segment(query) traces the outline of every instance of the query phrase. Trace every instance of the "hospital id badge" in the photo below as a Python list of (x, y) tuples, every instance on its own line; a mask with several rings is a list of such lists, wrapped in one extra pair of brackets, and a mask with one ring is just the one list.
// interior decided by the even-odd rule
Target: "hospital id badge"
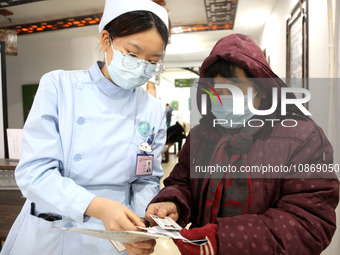
[(153, 169), (153, 160), (154, 156), (151, 154), (137, 154), (136, 173), (137, 176), (152, 175)]

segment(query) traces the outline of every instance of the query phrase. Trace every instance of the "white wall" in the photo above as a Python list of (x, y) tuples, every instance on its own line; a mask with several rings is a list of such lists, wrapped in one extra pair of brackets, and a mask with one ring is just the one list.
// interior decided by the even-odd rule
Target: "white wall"
[(47, 32), (35, 35), (18, 36), (18, 56), (7, 56), (7, 83), (8, 105), (8, 119), (10, 128), (23, 128), (22, 84), (33, 84), (38, 83), (42, 75), (50, 71), (58, 69), (84, 69), (88, 68), (98, 59), (100, 54), (99, 45), (99, 37), (85, 35), (78, 37), (74, 37), (73, 29), (65, 30), (51, 32)]
[[(297, 0), (279, 0), (273, 10), (266, 24), (265, 25), (260, 43), (261, 47), (267, 49), (267, 55), (269, 55), (271, 59), (271, 66), (274, 72), (280, 77), (286, 77), (286, 21), (297, 2)], [(310, 77), (328, 77), (328, 56), (327, 9), (327, 1), (309, 0), (309, 67)]]
[[(309, 76), (312, 78), (329, 78), (329, 73), (328, 24), (327, 1), (313, 0), (309, 0)], [(286, 71), (286, 21), (291, 11), (298, 1), (296, 0), (279, 0), (274, 8), (270, 17), (264, 28), (261, 43), (261, 47), (267, 49), (267, 53), (270, 57), (272, 70), (277, 73), (279, 77), (285, 77)], [(334, 152), (336, 161), (338, 163), (340, 153), (338, 144), (340, 143), (338, 132), (340, 128), (338, 122), (340, 109), (333, 109), (334, 105), (329, 105), (329, 99), (331, 95), (328, 94), (328, 83), (323, 84), (320, 79), (314, 79), (309, 89), (312, 95), (312, 99), (309, 105), (312, 117), (324, 130), (328, 136), (335, 150)], [(334, 236), (331, 245), (321, 254), (328, 255), (339, 254), (340, 246), (340, 232), (338, 229)], [(339, 1), (333, 1), (333, 3), (338, 2), (336, 17), (337, 17), (337, 37), (338, 49), (340, 49), (340, 39), (338, 30), (340, 21), (339, 17), (340, 9), (340, 5)], [(332, 97), (337, 100), (340, 96), (338, 86), (334, 92), (338, 94)], [(340, 206), (337, 209), (337, 222), (340, 222)], [(338, 78), (340, 74), (340, 67), (338, 67)], [(337, 51), (337, 59), (339, 62), (339, 55)], [(329, 117), (330, 109), (333, 115)], [(334, 130), (336, 130), (337, 135), (334, 135)]]
[[(309, 0), (309, 78), (325, 78), (329, 77), (328, 38), (328, 32), (327, 1)], [(271, 61), (271, 66), (274, 72), (280, 77), (284, 78), (286, 75), (286, 21), (292, 10), (298, 1), (296, 0), (290, 0), (286, 1), (280, 0), (275, 7), (269, 19), (264, 28), (260, 44), (263, 49), (266, 48)], [(309, 108), (313, 115), (313, 119), (327, 132), (327, 114), (324, 113), (328, 111), (328, 85), (324, 84), (312, 85), (316, 83), (314, 81), (309, 88), (312, 94), (312, 100), (310, 101)]]
[(297, 0), (279, 0), (273, 10), (269, 18), (264, 27), (263, 33), (259, 43), (260, 43), (262, 49), (266, 48), (267, 56), (270, 56), (271, 67), (276, 74), (280, 77), (284, 78), (286, 75), (286, 68), (285, 64), (286, 56), (286, 21), (291, 11), (296, 4)]
[[(329, 60), (328, 37), (328, 28), (327, 1), (309, 0), (309, 78), (329, 78)], [(267, 53), (270, 57), (272, 70), (280, 77), (286, 77), (286, 21), (292, 10), (298, 1), (296, 0), (290, 0), (286, 1), (280, 0), (275, 7), (269, 19), (264, 28), (261, 43), (261, 47), (267, 49)], [(312, 114), (313, 119), (327, 132), (328, 128), (328, 114), (324, 114), (329, 111), (328, 98), (328, 84), (316, 79), (311, 81), (309, 89), (312, 95), (312, 98), (309, 104), (309, 109)]]

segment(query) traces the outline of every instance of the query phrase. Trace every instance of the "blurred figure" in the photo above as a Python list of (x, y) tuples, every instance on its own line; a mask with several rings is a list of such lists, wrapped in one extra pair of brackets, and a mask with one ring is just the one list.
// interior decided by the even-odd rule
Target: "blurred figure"
[(186, 139), (185, 131), (182, 125), (180, 125), (178, 121), (177, 121), (175, 125), (171, 126), (167, 129), (167, 138), (166, 142), (178, 142), (178, 152), (181, 150), (182, 146), (182, 141), (185, 137)]
[(166, 123), (168, 129), (171, 123), (172, 114), (173, 108), (169, 106), (169, 105), (167, 102), (165, 111), (166, 117)]

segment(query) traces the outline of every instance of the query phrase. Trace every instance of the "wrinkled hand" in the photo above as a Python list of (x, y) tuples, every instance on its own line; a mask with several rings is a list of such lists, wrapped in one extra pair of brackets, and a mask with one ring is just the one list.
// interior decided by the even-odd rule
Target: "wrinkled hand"
[(177, 205), (173, 202), (160, 202), (158, 203), (154, 203), (149, 205), (146, 212), (145, 218), (152, 226), (157, 225), (153, 220), (150, 215), (157, 215), (157, 216), (162, 218), (166, 217), (166, 216), (171, 218), (175, 221), (177, 221), (179, 217), (179, 209)]
[(208, 239), (208, 243), (201, 245), (191, 244), (179, 239), (173, 239), (173, 240), (179, 249), (182, 255), (203, 255), (201, 254), (208, 255), (217, 254), (217, 238), (216, 238), (218, 227), (216, 224), (208, 224), (203, 227), (199, 228), (194, 228), (190, 230), (184, 228), (179, 232), (182, 236), (190, 240), (195, 240)]
[(85, 213), (86, 215), (94, 217), (99, 219), (103, 221), (106, 230), (110, 230), (121, 231), (123, 230), (128, 231), (137, 231), (138, 229), (136, 226), (146, 227), (145, 226), (140, 217), (139, 217), (133, 212), (125, 206), (119, 202), (104, 198), (100, 197), (95, 197), (90, 204), (87, 209)]
[(150, 240), (142, 242), (138, 242), (131, 244), (124, 243), (124, 245), (129, 255), (148, 255), (154, 252), (154, 248), (156, 244), (156, 241), (152, 239), (153, 240)]

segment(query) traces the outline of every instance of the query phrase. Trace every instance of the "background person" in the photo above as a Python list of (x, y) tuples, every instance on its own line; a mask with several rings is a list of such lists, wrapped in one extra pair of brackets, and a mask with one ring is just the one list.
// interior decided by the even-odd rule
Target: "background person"
[[(77, 71), (53, 71), (43, 76), (30, 113), (25, 124), (21, 159), (15, 172), (17, 183), (27, 200), (11, 229), (1, 253), (2, 255), (71, 254), (91, 255), (96, 254), (119, 254), (108, 240), (60, 230), (53, 227), (67, 227), (118, 230), (137, 230), (136, 225), (145, 226), (139, 216), (144, 216), (146, 205), (159, 191), (159, 181), (162, 175), (160, 152), (164, 145), (166, 133), (164, 111), (160, 103), (141, 88), (151, 77), (162, 70), (162, 60), (168, 40), (168, 16), (166, 10), (150, 0), (107, 0), (99, 29), (101, 33), (101, 46), (105, 54), (105, 62), (97, 62), (89, 70)], [(136, 147), (143, 142), (150, 143), (154, 156), (152, 175), (140, 176), (136, 173), (136, 155), (142, 152)], [(153, 252), (155, 240), (125, 246), (129, 254), (149, 254)]]
[(172, 115), (173, 109), (167, 102), (166, 105), (165, 113), (166, 117), (166, 123), (168, 129), (171, 124)]
[[(321, 129), (309, 117), (302, 115), (296, 107), (289, 107), (288, 117), (297, 121), (298, 126), (290, 128), (283, 127), (279, 121), (273, 127), (269, 124), (256, 128), (242, 127), (242, 124), (231, 127), (227, 125), (213, 127), (212, 123), (215, 118), (241, 121), (233, 113), (230, 104), (230, 90), (219, 89), (223, 105), (208, 103), (208, 114), (201, 119), (199, 124), (191, 130), (179, 156), (179, 161), (169, 176), (164, 182), (165, 188), (153, 199), (146, 212), (146, 218), (151, 222), (150, 215), (154, 214), (160, 217), (169, 216), (176, 220), (182, 226), (192, 223), (190, 230), (182, 229), (180, 234), (189, 239), (201, 239), (208, 238), (208, 243), (204, 246), (193, 245), (179, 240), (174, 240), (182, 254), (213, 254), (234, 255), (255, 254), (267, 255), (277, 254), (302, 255), (319, 254), (329, 245), (336, 228), (336, 218), (335, 211), (339, 198), (339, 182), (335, 175), (326, 173), (298, 174), (291, 173), (265, 174), (260, 178), (252, 173), (238, 174), (227, 173), (221, 176), (202, 173), (201, 175), (190, 175), (190, 169), (196, 166), (225, 166), (232, 165), (238, 169), (242, 166), (265, 165), (320, 165), (327, 168), (333, 161), (333, 152), (332, 147)], [(241, 89), (245, 95), (252, 87), (254, 108), (267, 109), (271, 107), (272, 87), (281, 88), (286, 86), (272, 71), (265, 59), (261, 50), (249, 36), (236, 34), (221, 38), (201, 66), (200, 78), (213, 77), (213, 84), (231, 84)], [(283, 119), (288, 116), (281, 116), (279, 108), (274, 113), (263, 118)], [(245, 102), (245, 120), (262, 117), (252, 115)], [(197, 100), (200, 109), (201, 90), (198, 90)], [(267, 78), (258, 83), (250, 78)]]
[(177, 120), (175, 124), (176, 125), (170, 126), (167, 130), (167, 138), (166, 142), (178, 142), (178, 152), (181, 150), (182, 146), (182, 142), (185, 137), (186, 139), (185, 131), (182, 125), (181, 126)]

